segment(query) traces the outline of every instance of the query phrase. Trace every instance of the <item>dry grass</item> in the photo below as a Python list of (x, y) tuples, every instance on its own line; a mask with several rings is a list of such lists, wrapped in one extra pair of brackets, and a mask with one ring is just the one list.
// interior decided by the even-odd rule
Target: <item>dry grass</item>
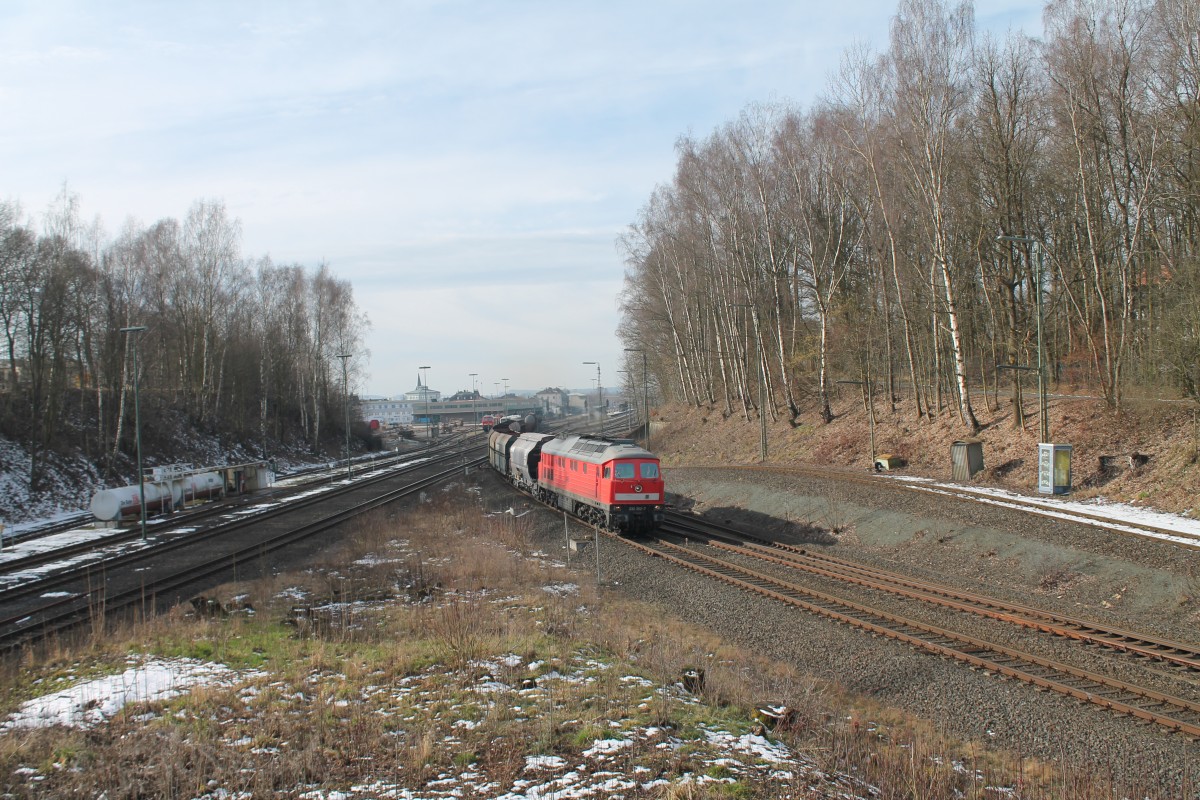
[[(571, 594), (541, 588), (580, 579), (534, 554), (533, 516), (483, 515), (465, 494), (438, 494), (412, 514), (380, 515), (354, 531), (343, 547), (295, 573), (222, 587), (212, 594), (224, 600), (247, 595), (255, 612), (199, 618), (188, 608), (96, 638), (76, 650), (61, 644), (8, 668), (0, 710), (12, 711), (21, 700), (89, 674), (114, 672), (130, 653), (203, 658), (256, 672), (239, 686), (202, 688), (166, 702), (124, 709), (107, 724), (88, 730), (57, 728), (0, 734), (0, 790), (15, 796), (132, 798), (137, 797), (294, 796), (305, 791), (342, 790), (374, 781), (426, 791), (439, 776), (481, 774), (493, 789), (473, 796), (498, 796), (524, 776), (527, 755), (558, 755), (578, 764), (587, 748), (618, 726), (658, 731), (607, 761), (605, 770), (667, 782), (627, 798), (824, 797), (849, 785), (813, 785), (811, 776), (766, 782), (711, 761), (702, 731), (763, 729), (754, 709), (769, 703), (789, 708), (769, 735), (792, 745), (828, 774), (850, 774), (878, 788), (877, 798), (989, 798), (993, 787), (1017, 787), (1011, 797), (1108, 798), (1115, 788), (1082, 770), (1029, 762), (973, 744), (948, 741), (928, 726), (727, 644), (701, 629), (585, 584)], [(687, 671), (704, 675), (691, 693), (675, 687)], [(555, 674), (583, 676), (569, 683), (552, 679)], [(37, 770), (37, 781), (21, 776), (25, 767)], [(1157, 796), (1140, 786), (1136, 796)]]

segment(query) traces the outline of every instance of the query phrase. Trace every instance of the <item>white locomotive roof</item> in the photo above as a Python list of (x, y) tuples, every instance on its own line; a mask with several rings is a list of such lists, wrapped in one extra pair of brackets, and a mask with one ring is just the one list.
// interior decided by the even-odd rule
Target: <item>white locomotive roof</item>
[(640, 458), (658, 460), (656, 456), (629, 439), (609, 439), (580, 435), (575, 435), (545, 443), (541, 452), (564, 456), (569, 456), (592, 463), (601, 463), (621, 458)]

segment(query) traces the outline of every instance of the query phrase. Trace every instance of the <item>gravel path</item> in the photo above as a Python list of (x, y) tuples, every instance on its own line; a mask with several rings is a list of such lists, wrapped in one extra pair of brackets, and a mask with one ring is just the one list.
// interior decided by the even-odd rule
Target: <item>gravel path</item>
[[(1023, 603), (1155, 633), (1166, 638), (1197, 642), (1200, 552), (1113, 535), (1065, 522), (903, 491), (891, 492), (773, 472), (733, 473), (727, 470), (672, 468), (665, 476), (678, 504), (708, 518), (854, 560)], [(875, 700), (920, 715), (949, 736), (984, 741), (1025, 756), (1051, 761), (1067, 758), (1162, 793), (1200, 779), (1200, 744), (1013, 681), (1004, 681), (719, 584), (626, 548), (602, 545), (601, 566), (605, 583), (634, 598), (656, 603), (692, 623), (705, 626), (726, 639)], [(1076, 662), (1090, 658), (1065, 643), (1048, 645), (1046, 655)], [(546, 513), (545, 546), (562, 547), (562, 522)], [(576, 560), (581, 570), (595, 570), (592, 558)], [(1200, 681), (1191, 681), (1192, 695), (1200, 695)], [(1019, 645), (1025, 635), (1013, 632), (1011, 640)], [(1098, 654), (1091, 666), (1108, 659)]]

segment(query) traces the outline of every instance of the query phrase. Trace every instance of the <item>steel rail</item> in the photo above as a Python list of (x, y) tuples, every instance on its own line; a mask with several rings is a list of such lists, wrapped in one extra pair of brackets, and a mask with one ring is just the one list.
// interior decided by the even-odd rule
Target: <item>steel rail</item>
[[(458, 465), (333, 514), (180, 571), (172, 573), (111, 594), (105, 587), (96, 587), (87, 592), (47, 606), (53, 613), (43, 618), (21, 620), (0, 633), (0, 653), (10, 652), (35, 640), (43, 639), (93, 620), (98, 613), (107, 616), (140, 605), (143, 613), (157, 603), (162, 593), (181, 588), (250, 560), (256, 559), (350, 520), (362, 514), (429, 487), (460, 473), (463, 465)], [(484, 459), (475, 459), (469, 466), (481, 465)]]
[[(261, 510), (242, 519), (207, 530), (191, 533), (184, 537), (166, 538), (178, 527), (189, 526), (200, 520), (229, 513), (232, 509), (277, 500), (280, 494), (258, 495), (239, 504), (215, 503), (181, 517), (172, 525), (154, 527), (149, 546), (128, 550), (108, 559), (101, 558), (86, 564), (70, 565), (63, 570), (21, 584), (0, 589), (0, 603), (48, 590), (71, 580), (90, 569), (100, 566), (99, 561), (110, 567), (146, 558), (148, 552), (161, 552), (184, 546), (206, 536), (220, 536), (233, 530), (308, 506), (322, 503), (331, 498), (391, 479), (398, 475), (424, 468), (443, 460), (466, 455), (467, 449), (448, 449), (447, 451), (415, 464), (403, 465), (386, 473), (334, 486), (329, 492), (302, 498)], [(106, 548), (141, 538), (138, 530), (130, 529), (117, 534), (43, 552), (24, 558), (0, 561), (0, 575), (6, 575), (90, 552), (99, 552)]]
[[(1007, 676), (1124, 714), (1155, 723), (1193, 738), (1200, 738), (1200, 721), (1183, 720), (1155, 710), (1153, 706), (1165, 706), (1200, 718), (1200, 705), (1156, 691), (1147, 689), (972, 637), (884, 612), (850, 601), (783, 581), (664, 542), (657, 547), (623, 538), (625, 543), (643, 552), (728, 584), (843, 623), (908, 644), (913, 647), (964, 663), (985, 671)], [(1126, 697), (1111, 697), (1091, 688), (1083, 688), (1063, 682), (1064, 675)], [(1136, 698), (1145, 701), (1146, 705), (1134, 705)], [(1050, 674), (1038, 674), (1035, 668)], [(668, 549), (683, 555), (673, 555)]]
[[(709, 546), (817, 575), (1004, 622), (1049, 634), (1175, 665), (1190, 670), (1200, 671), (1200, 649), (1193, 645), (1051, 612), (1029, 606), (1015, 604), (933, 583), (918, 581), (890, 572), (860, 565), (845, 560), (780, 543), (762, 544), (751, 542), (744, 545), (714, 540), (713, 534), (705, 533)], [(692, 529), (676, 525), (663, 526), (669, 532), (679, 531), (681, 535), (692, 535)], [(781, 550), (794, 557), (785, 558), (774, 554), (773, 550)]]
[[(350, 492), (357, 491), (409, 471), (436, 466), (439, 462), (462, 456), (460, 451), (447, 453), (436, 459), (412, 466), (412, 470), (398, 470), (366, 482), (344, 486), (341, 490), (300, 499), (291, 503), (281, 504), (210, 529), (168, 539), (152, 539), (148, 546), (125, 551), (113, 557), (76, 566), (0, 591), (0, 603), (8, 603), (82, 580), (89, 582), (94, 574), (102, 579), (108, 570), (148, 561), (176, 550), (190, 548), (208, 540), (216, 541), (246, 528), (313, 506), (319, 505)], [(21, 619), (25, 612), (19, 611), (0, 618), (0, 628)], [(58, 600), (61, 605), (71, 602), (68, 597)], [(44, 607), (53, 606), (54, 602), (47, 602)]]

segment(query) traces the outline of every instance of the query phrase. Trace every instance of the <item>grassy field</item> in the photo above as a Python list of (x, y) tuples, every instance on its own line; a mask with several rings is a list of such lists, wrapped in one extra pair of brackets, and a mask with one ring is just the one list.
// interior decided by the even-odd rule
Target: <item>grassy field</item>
[[(946, 741), (930, 726), (812, 680), (783, 665), (761, 661), (661, 612), (629, 602), (610, 587), (598, 592), (589, 569), (568, 570), (555, 553), (537, 551), (533, 516), (485, 515), (474, 490), (458, 485), (410, 511), (382, 513), (354, 529), (322, 559), (265, 581), (224, 586), (162, 618), (112, 631), (97, 623), (87, 641), (54, 643), (5, 666), (0, 710), (9, 721), (0, 735), (0, 783), (6, 796), (230, 798), (564, 798), (608, 796), (670, 798), (996, 798), (1157, 796), (1145, 787), (1114, 787), (1069, 766), (1034, 763), (967, 743)], [(96, 679), (124, 673), (136, 682), (152, 664), (178, 670), (174, 692), (123, 704), (109, 704)], [(77, 698), (78, 725), (18, 724), (11, 715), (60, 693)], [(216, 680), (188, 682), (186, 669), (215, 664), (226, 668)]]

